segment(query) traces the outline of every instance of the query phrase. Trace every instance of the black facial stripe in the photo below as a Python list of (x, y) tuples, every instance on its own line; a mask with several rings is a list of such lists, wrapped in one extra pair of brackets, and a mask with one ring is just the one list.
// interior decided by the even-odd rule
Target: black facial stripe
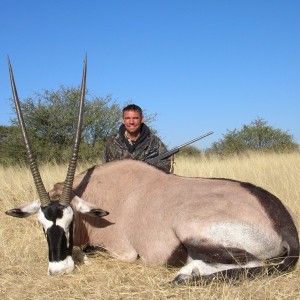
[(49, 254), (49, 261), (52, 262), (58, 262), (64, 260), (67, 256), (67, 241), (65, 233), (63, 228), (54, 224), (49, 228), (47, 230), (47, 238)]
[(69, 227), (69, 247), (67, 249), (67, 255), (68, 255), (72, 256), (73, 244), (73, 234), (74, 222), (74, 218)]
[[(68, 255), (72, 257), (73, 241), (73, 233), (74, 221), (72, 221), (69, 227), (69, 244), (68, 242), (63, 228), (59, 226), (54, 224), (49, 228), (47, 229), (46, 234), (48, 245), (48, 250), (49, 262), (58, 262), (64, 260)], [(44, 232), (45, 234), (45, 230), (43, 228)]]
[[(68, 255), (72, 255), (73, 241), (73, 228), (74, 216), (72, 221), (68, 218), (73, 218), (70, 209), (56, 201), (52, 201), (49, 205), (41, 208), (45, 219), (51, 222), (49, 225), (45, 224), (44, 231), (45, 232), (48, 244), (48, 250), (49, 262), (59, 262), (65, 260)], [(67, 230), (69, 234), (69, 242), (66, 236), (65, 230)], [(71, 221), (70, 224), (67, 224), (68, 221)], [(64, 216), (64, 212), (67, 214)], [(62, 224), (65, 223), (65, 225)]]

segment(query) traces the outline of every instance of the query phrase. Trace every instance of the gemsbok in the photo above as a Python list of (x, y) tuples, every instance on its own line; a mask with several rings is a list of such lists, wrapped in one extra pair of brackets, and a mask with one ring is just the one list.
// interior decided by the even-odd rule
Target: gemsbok
[(19, 122), (27, 151), (31, 170), (39, 199), (6, 212), (10, 216), (22, 218), (37, 213), (39, 221), (43, 228), (48, 244), (49, 259), (48, 274), (53, 275), (72, 272), (74, 265), (72, 250), (73, 246), (87, 245), (104, 249), (123, 261), (134, 262), (139, 258), (148, 264), (162, 264), (181, 267), (172, 283), (191, 282), (202, 278), (208, 281), (221, 275), (228, 278), (242, 274), (255, 275), (263, 271), (267, 274), (275, 272), (286, 272), (294, 268), (299, 258), (299, 241), (298, 232), (293, 218), (288, 210), (278, 198), (269, 192), (252, 184), (234, 180), (213, 178), (191, 178), (167, 174), (144, 162), (131, 160), (123, 160), (95, 166), (76, 176), (75, 173), (80, 141), (85, 93), (87, 63), (85, 58), (83, 71), (79, 109), (72, 154), (65, 182), (55, 184), (53, 189), (47, 192), (43, 184), (26, 131), (18, 97), (11, 65), (8, 59), (12, 90)]

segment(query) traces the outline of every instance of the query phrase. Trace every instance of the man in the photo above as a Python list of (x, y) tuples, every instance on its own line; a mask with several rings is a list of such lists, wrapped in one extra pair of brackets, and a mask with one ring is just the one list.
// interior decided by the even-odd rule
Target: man
[[(127, 159), (144, 160), (149, 157), (153, 157), (158, 155), (167, 151), (166, 147), (158, 137), (151, 132), (148, 126), (144, 123), (144, 119), (142, 109), (138, 106), (134, 104), (130, 104), (123, 109), (122, 120), (122, 125), (120, 126), (118, 134), (107, 142), (103, 158), (103, 163), (105, 163), (114, 160)], [(170, 173), (171, 163), (170, 159), (166, 159), (152, 164), (159, 169), (166, 173)]]

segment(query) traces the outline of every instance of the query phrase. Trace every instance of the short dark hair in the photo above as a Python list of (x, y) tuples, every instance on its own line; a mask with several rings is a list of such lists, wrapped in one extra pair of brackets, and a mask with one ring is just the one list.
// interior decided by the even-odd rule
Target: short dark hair
[(132, 104), (131, 104), (127, 105), (127, 106), (123, 108), (122, 113), (124, 117), (124, 112), (127, 111), (137, 111), (139, 112), (141, 116), (143, 116), (143, 112), (141, 108), (142, 107), (137, 106), (139, 105)]

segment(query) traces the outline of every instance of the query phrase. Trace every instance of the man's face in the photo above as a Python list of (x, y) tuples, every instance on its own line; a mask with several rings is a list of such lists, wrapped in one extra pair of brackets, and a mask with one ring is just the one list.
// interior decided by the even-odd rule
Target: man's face
[(124, 125), (128, 133), (132, 134), (136, 134), (140, 132), (141, 124), (143, 123), (144, 119), (141, 115), (139, 111), (129, 110), (130, 111), (125, 111), (122, 118), (122, 122)]

